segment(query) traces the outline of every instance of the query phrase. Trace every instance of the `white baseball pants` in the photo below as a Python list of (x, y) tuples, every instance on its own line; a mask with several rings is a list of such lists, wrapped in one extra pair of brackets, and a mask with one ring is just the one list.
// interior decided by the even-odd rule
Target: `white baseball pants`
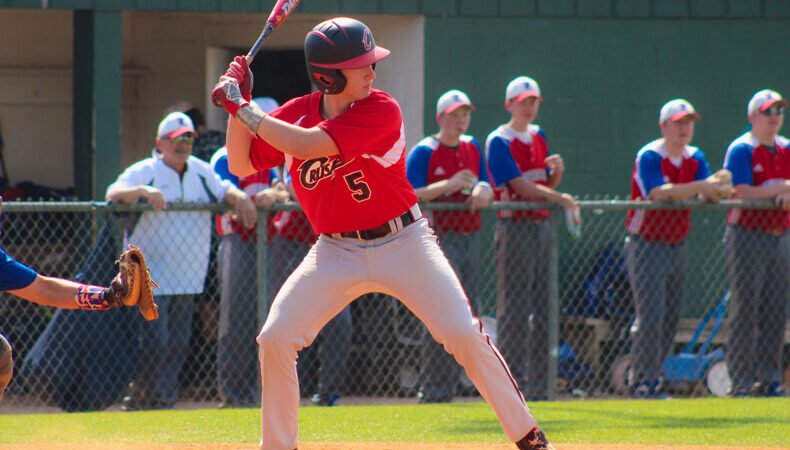
[(275, 298), (266, 321), (258, 337), (262, 390), (262, 438), (259, 448), (267, 450), (289, 450), (297, 448), (299, 393), (296, 365), (297, 352), (312, 343), (320, 329), (353, 300), (366, 293), (380, 292), (396, 297), (423, 322), (431, 333), (460, 364), (483, 397), (493, 408), (507, 436), (514, 442), (524, 437), (536, 424), (505, 362), (477, 318), (473, 316), (462, 286), (447, 260), (426, 220), (421, 220), (390, 236), (368, 241), (346, 238), (337, 239), (322, 235), (296, 270), (292, 273)]

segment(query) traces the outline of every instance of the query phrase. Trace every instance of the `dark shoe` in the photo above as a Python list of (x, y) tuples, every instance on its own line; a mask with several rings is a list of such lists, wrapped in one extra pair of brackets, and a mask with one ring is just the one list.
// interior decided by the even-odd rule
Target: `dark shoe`
[(651, 382), (640, 382), (635, 387), (632, 394), (632, 398), (637, 399), (672, 399), (669, 395), (657, 387), (659, 383)]
[(148, 400), (140, 400), (130, 396), (125, 396), (122, 401), (121, 410), (127, 412), (132, 412), (136, 411), (149, 410), (172, 409), (173, 405), (172, 404), (158, 401)]
[(556, 450), (554, 446), (549, 442), (544, 432), (536, 425), (527, 435), (516, 443), (517, 448), (520, 450)]
[(339, 399), (340, 395), (336, 393), (330, 394), (329, 395), (317, 393), (311, 397), (311, 401), (314, 405), (319, 406), (330, 406), (328, 407), (334, 406)]
[(763, 384), (759, 383), (754, 386), (754, 391), (757, 396), (764, 397), (788, 397), (788, 392), (784, 386), (779, 382), (771, 382), (773, 383)]

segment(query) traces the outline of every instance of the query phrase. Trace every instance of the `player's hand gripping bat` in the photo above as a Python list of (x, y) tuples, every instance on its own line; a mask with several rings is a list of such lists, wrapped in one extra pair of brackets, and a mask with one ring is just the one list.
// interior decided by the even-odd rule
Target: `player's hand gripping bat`
[[(280, 26), (297, 6), (301, 0), (278, 0), (274, 6), (270, 15), (261, 33), (251, 48), (246, 56), (247, 63), (250, 64), (253, 60), (265, 41), (269, 38), (276, 28)], [(213, 104), (218, 107), (222, 108), (222, 102), (221, 97), (224, 95), (221, 89), (215, 88), (211, 95)]]

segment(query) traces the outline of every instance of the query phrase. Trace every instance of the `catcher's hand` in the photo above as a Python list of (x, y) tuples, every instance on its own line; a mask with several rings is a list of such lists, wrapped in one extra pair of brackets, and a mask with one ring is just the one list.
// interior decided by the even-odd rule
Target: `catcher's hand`
[(12, 348), (4, 336), (0, 333), (0, 401), (13, 375), (13, 369)]
[(721, 169), (707, 178), (706, 180), (710, 183), (714, 185), (716, 192), (718, 198), (728, 198), (732, 196), (734, 189), (732, 182), (732, 175), (730, 171), (726, 169)]
[(144, 318), (150, 321), (158, 318), (158, 307), (154, 300), (153, 287), (160, 287), (151, 277), (142, 251), (134, 245), (129, 245), (127, 250), (122, 253), (116, 263), (119, 267), (119, 273), (115, 276), (106, 292), (105, 300), (113, 307), (137, 305)]

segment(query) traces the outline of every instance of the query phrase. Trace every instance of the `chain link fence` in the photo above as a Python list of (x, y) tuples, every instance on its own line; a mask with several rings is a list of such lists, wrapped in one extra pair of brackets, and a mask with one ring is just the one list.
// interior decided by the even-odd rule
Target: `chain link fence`
[[(730, 201), (720, 204), (682, 203), (690, 213), (691, 228), (686, 240), (668, 235), (685, 220), (677, 205), (588, 198), (580, 202), (583, 224), (570, 229), (562, 211), (546, 211), (545, 220), (536, 221), (541, 205), (500, 203), (480, 213), (479, 232), (454, 232), (453, 221), (468, 223), (469, 212), (456, 211), (464, 206), (436, 203), (423, 206), (423, 211), (448, 225), (437, 232), (439, 241), (457, 271), (474, 309), (512, 368), (528, 400), (595, 396), (628, 396), (779, 395), (790, 361), (787, 313), (790, 302), (790, 234), (780, 232), (771, 204)], [(261, 211), (256, 234), (219, 236), (213, 223), (227, 206), (171, 205), (165, 213), (154, 213), (141, 206), (109, 206), (103, 203), (10, 202), (3, 205), (1, 246), (12, 256), (43, 274), (105, 286), (116, 272), (113, 263), (128, 236), (145, 250), (153, 276), (163, 287), (155, 292), (163, 312), (159, 322), (145, 323), (136, 311), (127, 308), (105, 312), (60, 311), (26, 302), (6, 293), (0, 294), (0, 330), (14, 344), (16, 372), (3, 407), (50, 405), (69, 411), (99, 410), (124, 401), (132, 409), (170, 408), (178, 401), (216, 402), (226, 406), (252, 406), (259, 403), (259, 376), (255, 338), (273, 296), (315, 240), (297, 205), (280, 205), (271, 211)], [(418, 397), (425, 403), (478, 394), (457, 365), (434, 343), (422, 325), (395, 298), (371, 293), (353, 303), (323, 329), (313, 345), (300, 352), (298, 367), (303, 396), (317, 404), (332, 405), (341, 397)], [(626, 233), (627, 211), (676, 215), (658, 225), (659, 242)], [(746, 205), (756, 210), (742, 226), (726, 226), (728, 213)], [(496, 218), (504, 212), (516, 217)]]

